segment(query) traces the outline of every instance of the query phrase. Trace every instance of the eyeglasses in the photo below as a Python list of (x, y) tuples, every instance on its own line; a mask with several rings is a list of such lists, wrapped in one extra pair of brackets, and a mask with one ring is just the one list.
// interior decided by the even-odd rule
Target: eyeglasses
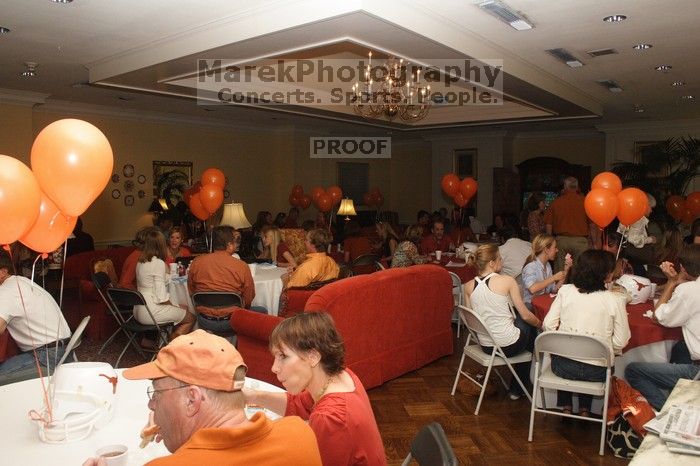
[(162, 389), (155, 389), (155, 388), (151, 386), (147, 388), (147, 394), (149, 401), (153, 401), (154, 399), (154, 395), (159, 392), (161, 392), (180, 389), (189, 387), (189, 385), (182, 385), (182, 386), (170, 388)]

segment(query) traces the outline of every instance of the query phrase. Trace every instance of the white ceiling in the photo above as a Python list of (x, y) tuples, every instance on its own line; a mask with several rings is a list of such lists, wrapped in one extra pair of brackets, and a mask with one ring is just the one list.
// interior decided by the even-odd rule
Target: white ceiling
[[(507, 4), (523, 13), (536, 27), (530, 31), (516, 31), (479, 9), (472, 0), (386, 0), (382, 2), (302, 0), (293, 1), (187, 0), (77, 0), (64, 5), (45, 0), (1, 0), (0, 25), (11, 29), (11, 33), (0, 36), (0, 88), (11, 91), (31, 91), (48, 95), (47, 102), (74, 102), (143, 111), (157, 111), (232, 123), (261, 124), (276, 120), (308, 121), (308, 117), (365, 124), (349, 107), (269, 106), (197, 106), (191, 82), (197, 58), (220, 58), (255, 63), (267, 57), (313, 57), (362, 56), (369, 49), (425, 62), (451, 58), (503, 59), (507, 103), (498, 107), (437, 107), (415, 128), (400, 123), (377, 122), (377, 126), (404, 129), (544, 119), (582, 119), (587, 122), (618, 122), (699, 118), (700, 60), (691, 48), (700, 42), (700, 10), (697, 0), (557, 0), (507, 0)], [(564, 47), (586, 65), (574, 70), (546, 54), (546, 49)], [(19, 77), (26, 61), (38, 62), (38, 76), (31, 79)], [(591, 59), (585, 51), (614, 47), (620, 53)], [(612, 78), (625, 90), (613, 94), (596, 82)], [(616, 25), (601, 21), (609, 14), (625, 14), (629, 19)], [(643, 41), (655, 46), (647, 51), (632, 50), (632, 46)], [(653, 67), (662, 63), (674, 66), (667, 74), (655, 71)], [(687, 86), (671, 87), (675, 80), (687, 81)], [(645, 113), (634, 112), (635, 104), (644, 107)], [(680, 99), (687, 94), (696, 95), (694, 100)]]

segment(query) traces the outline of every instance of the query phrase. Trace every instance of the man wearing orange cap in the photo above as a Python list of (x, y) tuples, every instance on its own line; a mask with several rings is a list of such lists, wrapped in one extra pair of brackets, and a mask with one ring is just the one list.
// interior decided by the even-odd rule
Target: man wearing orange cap
[[(153, 421), (160, 428), (155, 441), (162, 440), (172, 455), (155, 459), (147, 464), (152, 466), (171, 465), (280, 465), (321, 466), (321, 460), (315, 436), (310, 427), (298, 417), (285, 417), (272, 422), (260, 411), (248, 420), (244, 411), (245, 401), (242, 392), (247, 369), (240, 354), (227, 340), (200, 330), (177, 338), (160, 350), (155, 361), (124, 370), (124, 378), (135, 380), (150, 379), (154, 382), (148, 390), (149, 401), (148, 406), (153, 413)], [(100, 465), (97, 459), (89, 459), (83, 466)]]

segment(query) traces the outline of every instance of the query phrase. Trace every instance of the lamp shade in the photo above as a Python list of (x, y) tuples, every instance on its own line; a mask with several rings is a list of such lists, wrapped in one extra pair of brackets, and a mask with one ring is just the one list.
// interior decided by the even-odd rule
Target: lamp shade
[(345, 215), (346, 217), (350, 215), (357, 215), (354, 207), (354, 203), (352, 199), (346, 199), (341, 199), (341, 203), (338, 211), (338, 215)]
[(242, 203), (230, 203), (224, 205), (223, 215), (220, 224), (232, 226), (236, 229), (250, 228), (252, 226), (246, 217)]

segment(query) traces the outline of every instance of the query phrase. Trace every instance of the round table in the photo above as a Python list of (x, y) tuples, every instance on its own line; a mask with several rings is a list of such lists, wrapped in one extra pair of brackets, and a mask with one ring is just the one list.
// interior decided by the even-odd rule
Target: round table
[[(7, 425), (0, 439), (0, 449), (3, 453), (3, 463), (10, 465), (39, 465), (46, 464), (69, 465), (80, 465), (89, 457), (94, 456), (97, 449), (107, 445), (123, 444), (129, 447), (128, 465), (141, 465), (155, 458), (170, 454), (162, 443), (151, 442), (145, 449), (139, 448), (141, 430), (146, 424), (149, 411), (147, 405), (148, 400), (146, 390), (151, 384), (151, 380), (126, 380), (121, 375), (123, 370), (117, 369), (119, 380), (117, 386), (114, 415), (111, 421), (101, 429), (95, 430), (86, 438), (77, 442), (62, 444), (50, 444), (42, 442), (39, 438), (37, 425), (29, 420), (28, 413), (31, 409), (41, 410), (43, 403), (40, 380), (36, 379), (0, 386), (0, 399), (2, 403), (3, 422)], [(281, 389), (265, 382), (246, 378), (246, 386), (257, 389), (280, 392)], [(265, 414), (272, 419), (280, 417), (266, 410)], [(247, 410), (248, 417), (252, 416), (256, 410)]]

